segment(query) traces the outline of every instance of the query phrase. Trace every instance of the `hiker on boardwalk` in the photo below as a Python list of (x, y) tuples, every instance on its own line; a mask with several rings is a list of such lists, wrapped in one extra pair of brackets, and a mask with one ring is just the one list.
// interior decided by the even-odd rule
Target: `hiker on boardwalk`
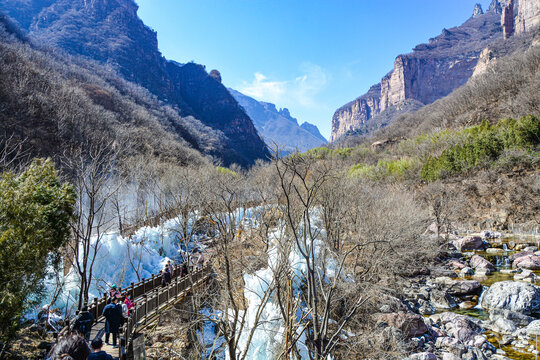
[(172, 279), (171, 274), (169, 271), (167, 264), (164, 269), (162, 271), (162, 287), (166, 287), (167, 286), (171, 283)]
[(171, 272), (171, 277), (174, 277), (175, 275), (176, 268), (175, 267), (170, 260), (169, 260), (167, 264), (169, 268), (170, 274)]
[(113, 339), (113, 347), (116, 347), (117, 343), (117, 337), (121, 326), (123, 322), (122, 307), (118, 303), (118, 297), (114, 297), (109, 300), (103, 311), (103, 315), (106, 319), (105, 326), (105, 341), (108, 345), (111, 332), (112, 333)]
[(109, 297), (112, 298), (114, 297), (119, 298), (121, 297), (121, 292), (118, 290), (117, 285), (112, 285), (111, 290), (109, 292)]
[(49, 353), (47, 357), (48, 360), (87, 360), (87, 359), (91, 352), (84, 337), (77, 335), (70, 335), (65, 337), (60, 338), (54, 346)]
[(101, 339), (94, 339), (91, 343), (91, 347), (93, 352), (89, 355), (88, 360), (113, 360), (113, 357), (105, 352), (101, 350), (103, 346), (103, 343)]
[(124, 321), (128, 319), (129, 317), (129, 309), (126, 303), (126, 297), (124, 296), (122, 296), (121, 300), (120, 298), (120, 303), (122, 310), (122, 315), (124, 319)]
[(182, 278), (183, 277), (187, 275), (188, 273), (188, 267), (186, 262), (184, 262), (181, 267), (179, 276)]
[(204, 265), (205, 260), (204, 256), (202, 252), (199, 252), (199, 255), (196, 264), (197, 268), (202, 268)]
[(135, 303), (131, 301), (131, 295), (127, 294), (129, 293), (124, 293), (125, 300), (124, 303), (125, 303), (127, 307), (129, 312), (131, 312), (134, 307), (135, 307)]
[(88, 311), (88, 307), (84, 306), (81, 311), (76, 317), (73, 321), (71, 330), (72, 332), (77, 331), (84, 336), (87, 341), (89, 340), (92, 327), (94, 319), (94, 316)]

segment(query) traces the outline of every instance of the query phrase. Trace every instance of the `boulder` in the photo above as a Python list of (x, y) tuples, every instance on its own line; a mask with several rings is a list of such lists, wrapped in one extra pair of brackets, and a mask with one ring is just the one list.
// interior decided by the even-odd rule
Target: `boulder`
[(471, 257), (470, 262), (471, 267), (472, 267), (477, 273), (483, 271), (489, 273), (495, 270), (495, 266), (487, 260), (481, 256), (479, 255), (475, 255)]
[(442, 309), (456, 309), (457, 305), (456, 301), (452, 295), (448, 294), (448, 292), (443, 290), (433, 289), (430, 295), (431, 302), (435, 308)]
[(413, 313), (398, 312), (400, 313), (395, 313), (385, 314), (379, 317), (379, 320), (384, 322), (388, 324), (388, 326), (401, 330), (405, 336), (409, 337), (414, 337), (422, 335), (429, 331), (421, 316)]
[(540, 320), (534, 320), (526, 327), (527, 335), (531, 336), (535, 336), (540, 335)]
[(474, 270), (470, 267), (466, 267), (460, 270), (459, 277), (465, 277), (474, 275)]
[(511, 320), (503, 318), (504, 317), (498, 317), (494, 324), (495, 331), (502, 334), (512, 334), (517, 329), (515, 325)]
[(523, 251), (525, 252), (520, 252), (509, 256), (508, 258), (511, 263), (515, 261), (517, 259), (521, 257), (530, 255), (534, 255), (534, 252), (528, 251)]
[(461, 261), (457, 260), (452, 260), (449, 264), (449, 266), (455, 270), (461, 270), (466, 267), (467, 267), (467, 264)]
[(442, 355), (442, 360), (460, 360), (460, 358), (453, 354), (448, 352), (444, 352)]
[(525, 315), (521, 313), (513, 311), (507, 310), (496, 309), (492, 309), (489, 313), (489, 318), (492, 322), (496, 322), (497, 318), (502, 318), (510, 320), (515, 324), (521, 326), (526, 326), (535, 320), (533, 317)]
[(540, 270), (540, 257), (535, 255), (527, 255), (518, 258), (513, 262), (513, 266), (517, 268), (527, 269), (532, 270)]
[(478, 250), (483, 249), (484, 246), (482, 238), (477, 236), (468, 236), (454, 241), (453, 244), (457, 250), (461, 251), (470, 250)]
[(485, 293), (482, 300), (482, 307), (487, 310), (495, 309), (508, 310), (517, 312), (529, 315), (537, 313), (540, 309), (540, 287), (528, 283), (512, 281), (504, 281), (493, 284)]
[(483, 287), (480, 282), (473, 280), (469, 280), (467, 281), (457, 281), (452, 285), (450, 287), (447, 291), (450, 295), (459, 297), (469, 295), (480, 295), (482, 291)]
[(411, 355), (409, 358), (409, 359), (414, 360), (437, 360), (437, 356), (431, 353), (423, 352), (425, 353), (420, 353)]
[(514, 274), (514, 280), (518, 280), (527, 281), (527, 279), (531, 279), (533, 281), (529, 281), (532, 282), (536, 281), (537, 276), (532, 272), (534, 271), (527, 269), (525, 269), (521, 271), (521, 273)]

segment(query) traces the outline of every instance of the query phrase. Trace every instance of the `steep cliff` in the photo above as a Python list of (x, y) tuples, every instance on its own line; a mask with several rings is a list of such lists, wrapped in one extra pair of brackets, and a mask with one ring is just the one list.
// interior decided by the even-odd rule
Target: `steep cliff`
[[(482, 50), (489, 44), (503, 36), (500, 21), (501, 2), (495, 0), (487, 12), (482, 14), (479, 7), (475, 7), (472, 17), (460, 26), (443, 30), (440, 36), (430, 39), (428, 43), (417, 45), (410, 54), (400, 55), (395, 60), (394, 69), (383, 78), (380, 84), (375, 85), (364, 95), (338, 109), (332, 118), (332, 142), (349, 132), (363, 133), (385, 126), (401, 113), (417, 109), (420, 104), (429, 104), (447, 95), (456, 88), (462, 86), (472, 75)], [(390, 111), (393, 114), (384, 114)]]
[(160, 99), (175, 107), (181, 116), (192, 116), (215, 129), (220, 130), (226, 136), (225, 153), (215, 155), (226, 165), (236, 163), (245, 166), (252, 165), (257, 159), (269, 157), (268, 149), (258, 134), (250, 119), (213, 73), (211, 77), (202, 65), (190, 64), (183, 65), (166, 60), (159, 51), (156, 33), (145, 25), (137, 16), (138, 5), (132, 0), (40, 0), (36, 1), (16, 0), (0, 0), (1, 7), (24, 28), (36, 42), (49, 47), (59, 48), (75, 55), (81, 55), (116, 68), (127, 80), (135, 82), (148, 89)]
[(515, 30), (516, 34), (521, 34), (525, 32), (534, 31), (539, 30), (540, 26), (540, 1), (536, 0), (519, 0), (518, 12), (515, 21)]

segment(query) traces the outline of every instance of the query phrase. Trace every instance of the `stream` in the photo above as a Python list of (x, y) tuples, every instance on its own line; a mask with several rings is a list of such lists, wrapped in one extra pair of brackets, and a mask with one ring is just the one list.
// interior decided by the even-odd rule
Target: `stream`
[[(535, 270), (531, 271), (537, 276), (537, 279), (528, 279), (526, 280), (514, 279), (519, 270), (512, 268), (512, 264), (509, 260), (509, 256), (523, 251), (525, 248), (533, 246), (537, 248), (535, 251), (536, 255), (540, 246), (540, 236), (516, 236), (518, 235), (488, 240), (489, 246), (486, 250), (469, 250), (461, 252), (468, 261), (474, 255), (480, 255), (490, 262), (495, 266), (495, 271), (486, 275), (477, 275), (461, 277), (464, 280), (475, 280), (480, 282), (484, 288), (475, 306), (468, 309), (458, 308), (451, 311), (456, 313), (473, 317), (482, 320), (489, 320), (489, 313), (482, 308), (482, 298), (488, 288), (494, 284), (503, 281), (526, 281), (533, 284), (539, 285), (540, 281), (540, 270)], [(518, 360), (534, 359), (540, 356), (531, 351), (531, 345), (538, 351), (540, 347), (535, 341), (529, 341), (529, 346), (525, 347), (519, 347), (511, 344), (507, 345), (500, 345), (503, 335), (490, 331), (486, 331), (485, 335), (490, 343), (494, 345), (497, 349), (502, 349), (505, 353), (506, 358)], [(539, 320), (540, 316), (532, 316)]]

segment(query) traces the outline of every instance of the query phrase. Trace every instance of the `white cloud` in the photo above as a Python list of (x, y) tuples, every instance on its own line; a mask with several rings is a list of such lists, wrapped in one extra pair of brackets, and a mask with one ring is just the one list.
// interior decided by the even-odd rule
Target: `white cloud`
[(328, 82), (328, 76), (322, 67), (309, 63), (305, 63), (300, 66), (301, 75), (291, 80), (278, 80), (270, 79), (262, 73), (258, 72), (254, 74), (254, 79), (250, 82), (243, 82), (239, 88), (240, 92), (257, 99), (274, 103), (279, 106), (291, 106), (316, 107), (320, 104), (316, 100), (316, 95), (322, 91), (326, 86)]

